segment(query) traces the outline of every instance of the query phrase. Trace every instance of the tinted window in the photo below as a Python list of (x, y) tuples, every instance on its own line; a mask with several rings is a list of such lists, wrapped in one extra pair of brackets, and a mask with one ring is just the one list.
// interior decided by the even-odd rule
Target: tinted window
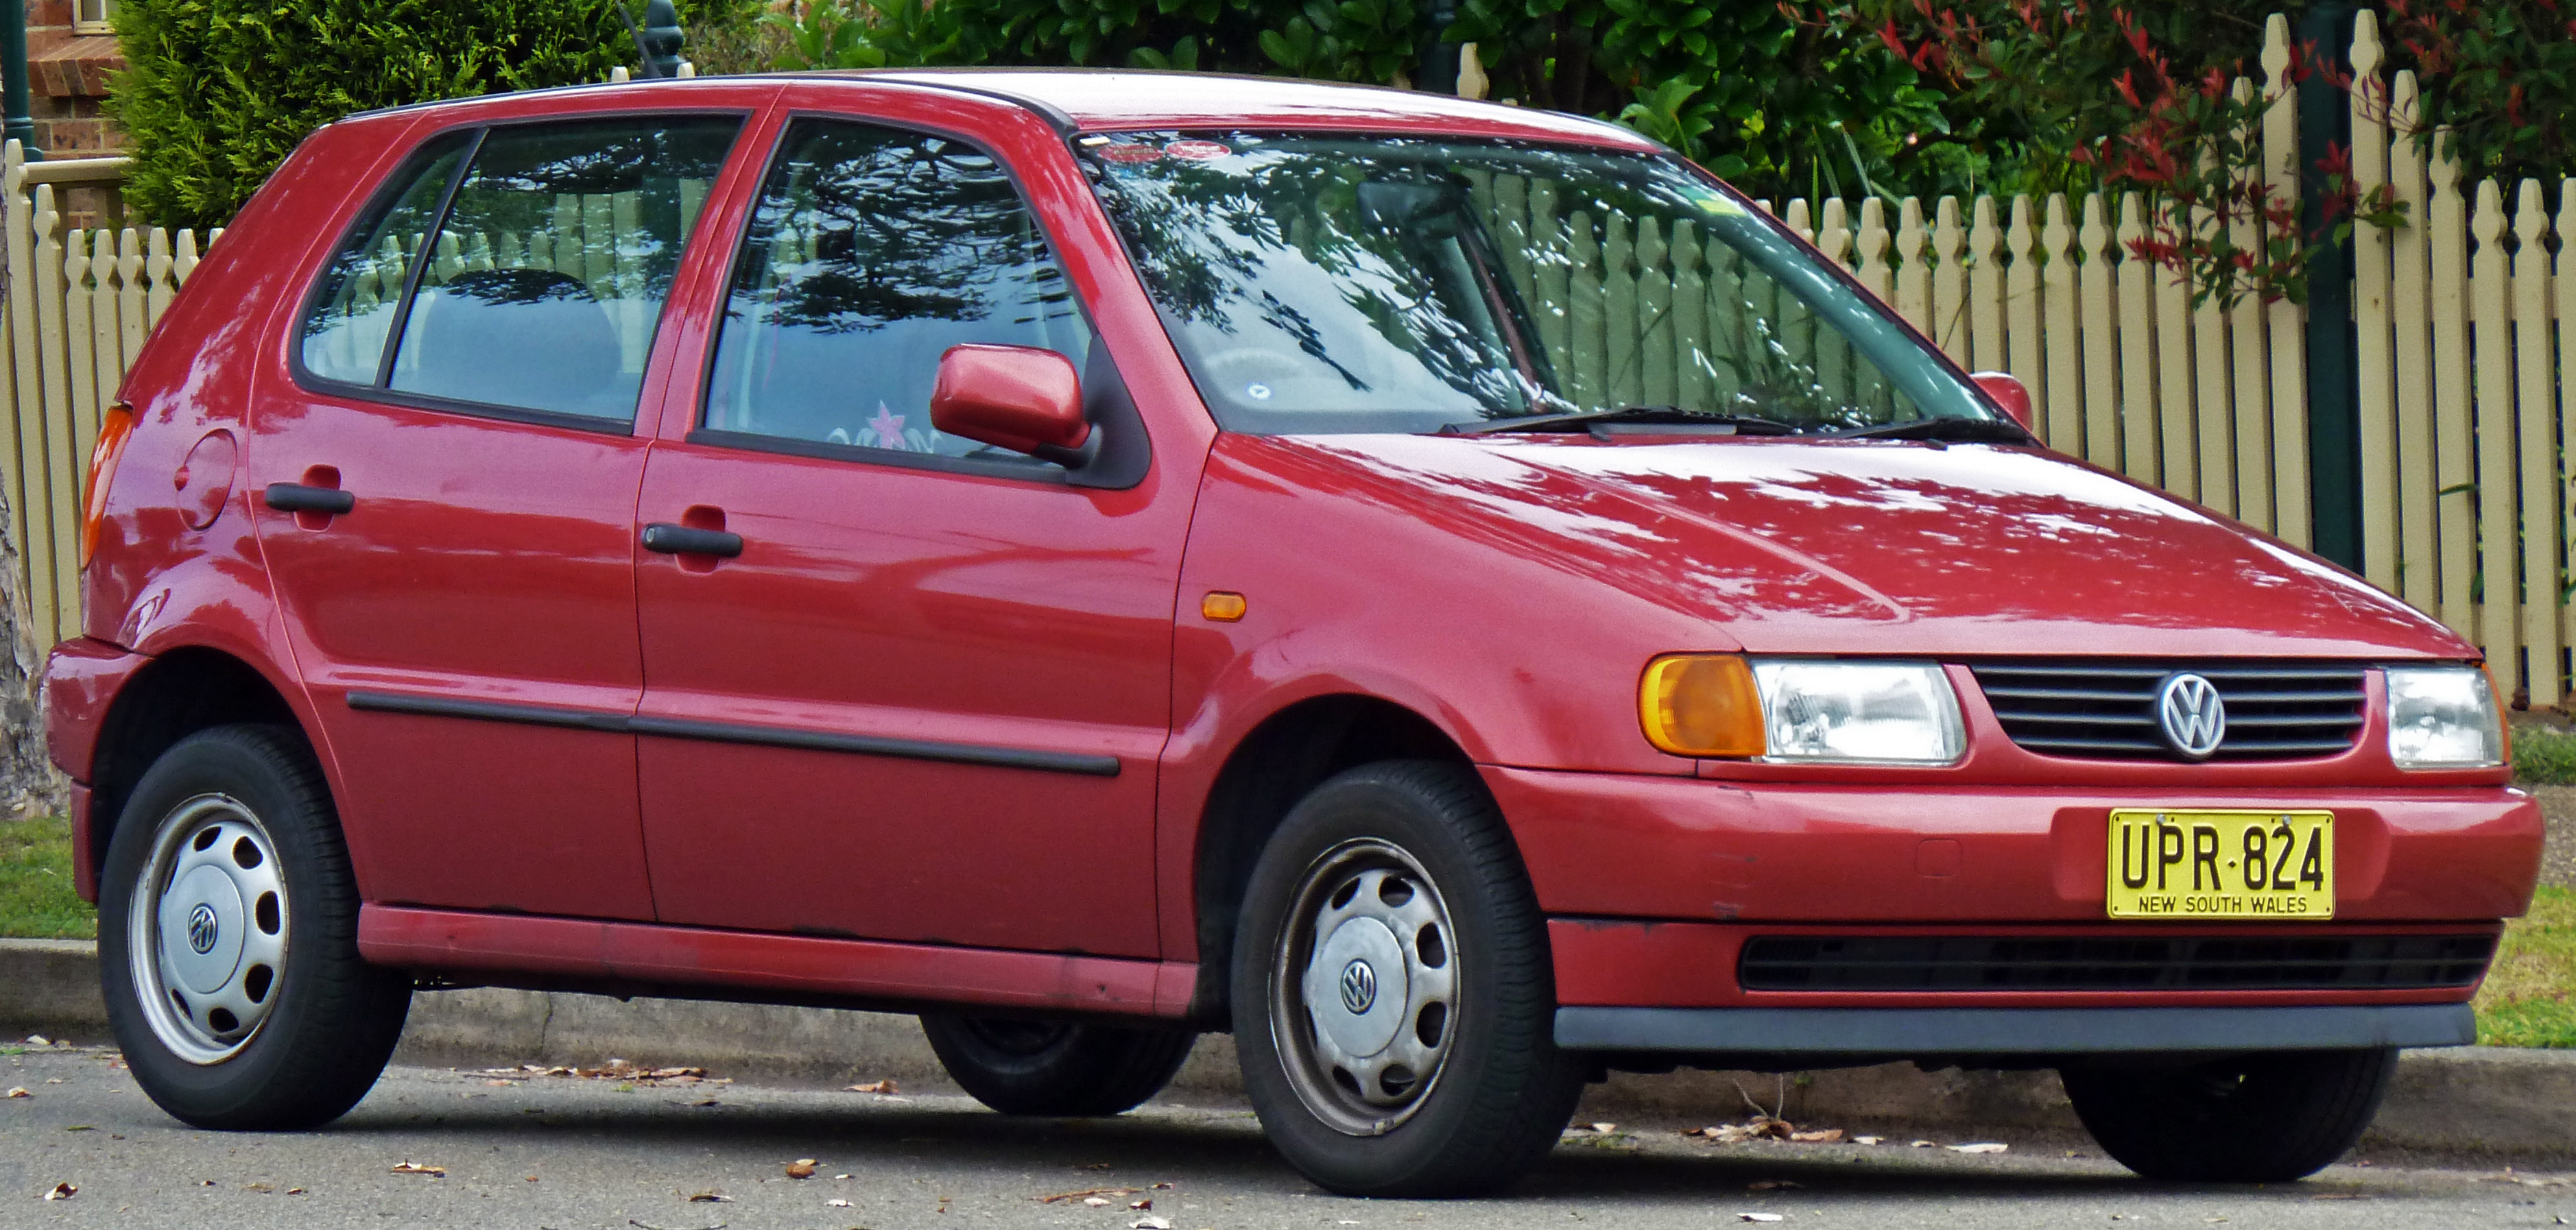
[(731, 116), (677, 120), (654, 118), (492, 130), (477, 149), (420, 275), (392, 366), (391, 389), (450, 399), (597, 418), (631, 419), (660, 312), (696, 214), (740, 124)]
[(475, 136), (471, 131), (451, 134), (432, 142), (408, 161), (392, 182), (400, 185), (390, 199), (357, 227), (329, 267), (318, 302), (305, 319), (302, 358), (307, 370), (323, 378), (360, 384), (377, 383), (387, 338), (401, 297), (411, 256), (434, 225), (461, 158)]
[(1092, 338), (1045, 241), (1001, 166), (976, 148), (947, 138), (836, 121), (800, 120), (788, 129), (746, 236), (721, 330), (704, 425), (711, 429), (916, 453), (1016, 455), (932, 430), (927, 409), (941, 354), (961, 342), (1047, 347), (1083, 364)]

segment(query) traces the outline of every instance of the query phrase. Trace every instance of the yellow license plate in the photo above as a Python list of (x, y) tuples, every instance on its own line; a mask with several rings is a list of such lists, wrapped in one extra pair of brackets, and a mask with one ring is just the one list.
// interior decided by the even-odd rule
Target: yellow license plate
[(2118, 809), (2110, 813), (2105, 908), (2111, 918), (2311, 920), (2332, 918), (2335, 906), (2333, 814), (2325, 811), (2189, 810)]

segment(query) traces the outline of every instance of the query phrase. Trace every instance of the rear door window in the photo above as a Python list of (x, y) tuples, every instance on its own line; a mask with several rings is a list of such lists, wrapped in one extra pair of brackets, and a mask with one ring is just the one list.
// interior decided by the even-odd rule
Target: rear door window
[(702, 203), (742, 124), (738, 116), (656, 116), (497, 128), (470, 135), (451, 151), (425, 150), (380, 216), (359, 228), (334, 262), (325, 292), (307, 319), (303, 356), (308, 373), (444, 405), (630, 424), (662, 308)]

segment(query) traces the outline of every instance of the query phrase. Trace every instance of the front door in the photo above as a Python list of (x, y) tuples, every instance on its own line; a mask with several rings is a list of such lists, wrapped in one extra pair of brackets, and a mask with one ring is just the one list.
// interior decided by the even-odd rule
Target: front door
[(964, 342), (1049, 347), (1076, 360), (1096, 401), (1116, 384), (1043, 233), (995, 158), (965, 141), (889, 124), (806, 116), (786, 126), (732, 272), (697, 429), (655, 449), (637, 513), (649, 547), (637, 565), (646, 690), (638, 718), (645, 827), (660, 918), (670, 923), (1124, 956), (1156, 956), (1152, 832), (1155, 762), (1168, 731), (1168, 656), (1182, 520), (1153, 505), (1152, 484), (1111, 491), (1069, 485), (1060, 467), (935, 432), (927, 408), (940, 354)]
[(622, 730), (642, 691), (635, 618), (632, 514), (650, 444), (633, 430), (657, 319), (695, 213), (742, 123), (739, 116), (668, 115), (453, 131), (427, 143), (343, 246), (289, 347), (298, 369), (261, 389), (248, 461), (265, 495), (258, 530), (295, 653), (340, 778), (338, 795), (364, 891), (384, 903), (631, 919), (653, 916), (636, 804), (634, 737)]

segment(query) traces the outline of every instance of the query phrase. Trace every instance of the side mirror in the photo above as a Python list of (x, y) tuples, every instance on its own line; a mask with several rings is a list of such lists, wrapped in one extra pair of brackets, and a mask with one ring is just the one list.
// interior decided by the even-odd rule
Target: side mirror
[(965, 344), (952, 347), (941, 358), (930, 403), (931, 422), (939, 431), (1078, 468), (1098, 452), (1099, 437), (1085, 417), (1078, 373), (1070, 360), (1051, 350), (1022, 346)]
[(1971, 374), (1971, 380), (1985, 395), (1998, 404), (2021, 427), (2036, 434), (2032, 401), (2027, 388), (2018, 377), (2007, 372), (1991, 371)]

